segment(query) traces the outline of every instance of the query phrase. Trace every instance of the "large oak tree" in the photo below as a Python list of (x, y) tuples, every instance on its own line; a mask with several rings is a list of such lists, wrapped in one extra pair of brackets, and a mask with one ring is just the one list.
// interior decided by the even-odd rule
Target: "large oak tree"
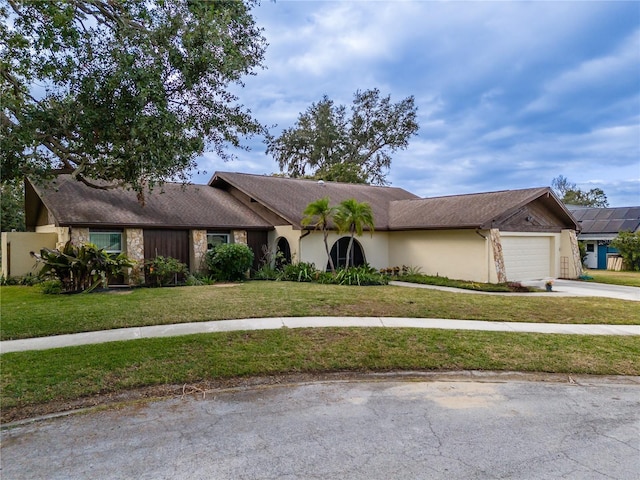
[(295, 126), (284, 130), (279, 137), (270, 136), (267, 140), (267, 153), (273, 155), (282, 172), (294, 177), (303, 177), (354, 183), (386, 184), (386, 175), (391, 163), (391, 154), (400, 149), (406, 149), (411, 136), (415, 135), (418, 129), (417, 112), (413, 95), (395, 103), (391, 102), (390, 96), (382, 97), (377, 89), (356, 92), (350, 112), (342, 105), (337, 105), (325, 95), (318, 103), (313, 103), (298, 119)]
[(243, 138), (265, 130), (238, 101), (230, 87), (262, 65), (266, 43), (250, 12), (256, 1), (152, 0), (0, 0), (0, 23), (1, 163), (3, 180), (27, 174), (46, 175), (55, 170), (73, 173), (77, 179), (89, 184), (127, 185), (139, 191), (170, 178), (186, 179), (196, 166), (195, 159), (208, 149), (225, 158), (231, 157), (227, 146), (240, 147)]

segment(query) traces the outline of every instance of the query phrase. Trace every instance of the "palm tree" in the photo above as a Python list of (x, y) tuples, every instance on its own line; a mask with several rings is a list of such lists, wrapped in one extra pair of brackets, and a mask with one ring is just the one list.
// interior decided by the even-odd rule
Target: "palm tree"
[(349, 262), (352, 261), (351, 254), (355, 234), (361, 237), (364, 227), (368, 227), (372, 235), (374, 230), (374, 222), (373, 213), (370, 205), (365, 202), (359, 202), (354, 199), (349, 199), (340, 203), (334, 216), (334, 220), (338, 228), (339, 232), (350, 232), (350, 238), (346, 254), (346, 263), (345, 267), (349, 268)]
[(301, 222), (303, 226), (307, 226), (312, 225), (315, 229), (319, 229), (323, 232), (323, 236), (325, 248), (332, 273), (335, 274), (335, 267), (329, 251), (328, 242), (328, 225), (334, 214), (336, 209), (329, 206), (329, 197), (325, 197), (308, 204), (303, 213), (305, 216)]

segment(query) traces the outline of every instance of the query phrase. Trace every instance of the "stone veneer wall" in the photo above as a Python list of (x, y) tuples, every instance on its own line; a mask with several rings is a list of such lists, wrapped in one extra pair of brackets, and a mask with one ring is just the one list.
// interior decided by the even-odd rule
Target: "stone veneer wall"
[(89, 243), (90, 239), (89, 234), (89, 228), (79, 228), (73, 227), (71, 230), (71, 236), (70, 238), (73, 245), (78, 246)]
[(571, 246), (573, 260), (573, 264), (575, 271), (575, 277), (570, 278), (577, 278), (583, 274), (582, 265), (582, 260), (580, 254), (577, 236), (575, 231), (571, 230), (569, 233), (569, 237)]
[(496, 271), (498, 283), (503, 283), (507, 282), (507, 278), (504, 263), (504, 259), (502, 249), (501, 238), (499, 229), (490, 229), (490, 236), (493, 252), (494, 259), (494, 263)]
[(233, 232), (232, 230), (234, 244), (235, 243), (241, 243), (246, 245), (247, 243), (247, 232), (244, 230), (234, 230)]
[(191, 230), (191, 248), (190, 257), (191, 269), (193, 272), (206, 270), (205, 260), (205, 256), (207, 252), (207, 230)]
[(144, 274), (144, 242), (143, 229), (124, 229), (124, 252), (129, 258), (138, 264), (130, 270), (127, 275), (129, 284), (133, 284), (144, 283), (145, 279)]

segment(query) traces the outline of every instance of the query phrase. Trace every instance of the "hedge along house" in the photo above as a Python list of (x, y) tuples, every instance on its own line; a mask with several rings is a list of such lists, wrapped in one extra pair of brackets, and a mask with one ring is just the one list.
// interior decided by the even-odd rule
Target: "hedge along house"
[[(422, 199), (400, 188), (293, 179), (280, 177), (220, 172), (213, 175), (208, 185), (190, 185), (168, 184), (147, 194), (144, 207), (139, 203), (134, 192), (121, 189), (109, 190), (92, 189), (68, 176), (60, 176), (55, 185), (43, 187), (26, 182), (26, 219), (29, 230), (60, 247), (69, 239), (76, 243), (93, 242), (114, 253), (124, 252), (139, 263), (159, 255), (175, 257), (188, 264), (192, 271), (199, 270), (208, 247), (218, 242), (240, 242), (249, 244), (254, 251), (257, 268), (265, 250), (273, 253), (278, 249), (291, 261), (309, 262), (324, 270), (328, 263), (321, 232), (302, 227), (303, 209), (311, 202), (327, 196), (335, 207), (342, 201), (351, 198), (371, 204), (376, 228), (356, 239), (353, 255), (356, 264), (367, 263), (377, 269), (405, 265), (421, 268), (423, 273), (482, 282), (518, 281), (553, 277), (576, 278), (581, 272), (576, 236), (577, 223), (549, 188), (541, 188)], [(349, 236), (340, 234), (334, 228), (328, 236), (335, 265), (344, 265)], [(135, 283), (142, 273), (134, 272), (129, 281)], [(5, 271), (5, 275), (19, 275), (27, 272)], [(6, 239), (3, 233), (3, 263)]]
[(585, 262), (586, 267), (592, 269), (608, 269), (608, 258), (619, 254), (618, 250), (610, 246), (611, 241), (622, 231), (635, 232), (640, 231), (640, 206), (607, 208), (589, 207), (570, 205), (566, 206), (578, 222), (581, 228), (578, 240), (585, 242), (587, 255)]

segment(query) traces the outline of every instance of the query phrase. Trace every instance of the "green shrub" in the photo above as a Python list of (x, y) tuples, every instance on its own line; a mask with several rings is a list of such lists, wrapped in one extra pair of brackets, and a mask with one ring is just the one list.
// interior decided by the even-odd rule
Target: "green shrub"
[(579, 251), (579, 255), (581, 260), (581, 265), (585, 266), (587, 255), (588, 255), (587, 250), (587, 246), (586, 242), (582, 241), (579, 241), (578, 244)]
[(39, 286), (41, 290), (44, 294), (59, 294), (63, 292), (62, 283), (58, 280), (49, 280), (42, 282)]
[(284, 277), (284, 272), (280, 269), (272, 267), (266, 264), (261, 267), (255, 272), (253, 274), (253, 279), (258, 280), (280, 280)]
[(43, 279), (38, 276), (31, 273), (26, 274), (28, 275), (20, 276), (16, 276), (4, 277), (3, 274), (0, 278), (0, 285), (8, 285), (33, 286), (42, 283)]
[(296, 263), (285, 265), (283, 272), (282, 279), (287, 281), (310, 282), (317, 280), (319, 278), (320, 272), (316, 269), (315, 264), (306, 262), (300, 262)]
[(617, 249), (624, 260), (625, 266), (628, 270), (640, 271), (640, 232), (633, 232), (624, 231), (619, 233), (617, 237), (611, 241), (611, 246)]
[(39, 255), (31, 251), (32, 256), (36, 258), (43, 265), (38, 275), (42, 278), (60, 280), (63, 292), (89, 292), (101, 285), (107, 287), (109, 276), (117, 276), (126, 268), (132, 267), (136, 264), (123, 254), (114, 257), (105, 251), (90, 243), (76, 247), (70, 241), (65, 244), (62, 250), (42, 248)]
[(206, 254), (206, 263), (210, 272), (217, 280), (226, 281), (237, 281), (246, 278), (246, 275), (253, 263), (254, 257), (253, 252), (246, 244), (220, 244)]
[(343, 285), (356, 285), (360, 286), (375, 285), (387, 285), (389, 281), (388, 276), (381, 274), (367, 265), (363, 266), (338, 269), (335, 275), (329, 274), (323, 275), (319, 278), (319, 282), (323, 283)]
[(152, 284), (155, 284), (159, 286), (166, 286), (172, 284), (177, 285), (179, 276), (188, 272), (188, 268), (187, 265), (172, 257), (157, 256), (152, 260), (146, 262), (147, 272), (150, 278)]

